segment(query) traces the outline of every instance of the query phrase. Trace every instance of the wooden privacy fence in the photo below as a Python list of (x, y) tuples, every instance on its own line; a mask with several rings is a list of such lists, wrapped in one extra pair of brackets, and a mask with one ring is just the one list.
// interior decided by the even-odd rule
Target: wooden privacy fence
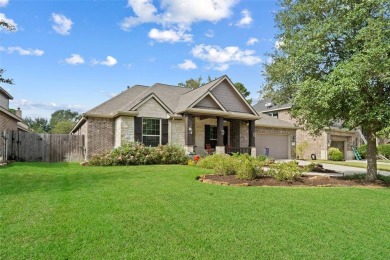
[(79, 162), (84, 161), (85, 157), (84, 135), (52, 134), (43, 134), (14, 131), (8, 131), (7, 150), (7, 158), (13, 160), (31, 162), (35, 161), (44, 162)]

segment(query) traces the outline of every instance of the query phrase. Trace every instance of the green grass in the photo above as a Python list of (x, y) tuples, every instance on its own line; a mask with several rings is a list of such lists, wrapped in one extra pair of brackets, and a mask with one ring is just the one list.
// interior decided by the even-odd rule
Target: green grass
[[(367, 169), (367, 165), (366, 162), (358, 162), (360, 161), (353, 162), (339, 161), (321, 160), (311, 160), (311, 162), (316, 163), (323, 163), (339, 165), (355, 167)], [(377, 169), (379, 170), (386, 171), (390, 171), (390, 164), (377, 164)]]
[(16, 163), (0, 169), (0, 259), (117, 259), (121, 258), (134, 259), (292, 259), (386, 259), (390, 254), (390, 189), (346, 188), (282, 188), (260, 187), (228, 187), (201, 183), (195, 180), (196, 176), (209, 171), (189, 166), (84, 167), (73, 164)]

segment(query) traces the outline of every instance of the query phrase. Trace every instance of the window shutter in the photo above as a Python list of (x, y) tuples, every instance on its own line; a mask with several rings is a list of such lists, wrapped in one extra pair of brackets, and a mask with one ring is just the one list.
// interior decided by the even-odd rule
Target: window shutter
[(161, 144), (164, 145), (168, 144), (168, 119), (161, 119), (162, 129), (162, 131)]
[(142, 117), (135, 117), (134, 120), (134, 141), (138, 142), (142, 142)]
[(210, 125), (205, 125), (205, 147), (206, 149), (206, 144), (210, 144)]

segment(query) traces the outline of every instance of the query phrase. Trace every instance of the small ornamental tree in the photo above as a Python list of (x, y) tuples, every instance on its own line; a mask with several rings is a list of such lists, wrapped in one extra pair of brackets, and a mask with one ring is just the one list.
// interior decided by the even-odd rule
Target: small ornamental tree
[(376, 137), (380, 131), (389, 127), (390, 123), (390, 2), (386, 0), (375, 0), (357, 1), (335, 0), (330, 1), (316, 0), (279, 0), (280, 8), (276, 16), (276, 22), (280, 32), (277, 36), (279, 44), (274, 53), (270, 55), (273, 61), (265, 66), (265, 75), (267, 83), (262, 91), (277, 103), (286, 103), (290, 102), (294, 105), (291, 110), (292, 115), (302, 125), (316, 133), (330, 126), (337, 119), (343, 120), (345, 126), (351, 129), (361, 126), (367, 136), (367, 180), (373, 180), (377, 178), (376, 154)]

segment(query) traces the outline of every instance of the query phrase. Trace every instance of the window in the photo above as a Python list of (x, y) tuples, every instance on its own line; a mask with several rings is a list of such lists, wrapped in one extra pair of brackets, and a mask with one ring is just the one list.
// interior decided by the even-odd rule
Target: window
[(272, 117), (277, 118), (278, 118), (278, 112), (266, 112), (268, 113), (263, 113), (265, 114)]
[(215, 126), (210, 126), (210, 140), (217, 140), (217, 127)]
[(146, 146), (150, 146), (155, 147), (159, 145), (160, 143), (160, 136), (161, 128), (160, 119), (148, 118), (143, 118), (142, 121), (142, 143)]

